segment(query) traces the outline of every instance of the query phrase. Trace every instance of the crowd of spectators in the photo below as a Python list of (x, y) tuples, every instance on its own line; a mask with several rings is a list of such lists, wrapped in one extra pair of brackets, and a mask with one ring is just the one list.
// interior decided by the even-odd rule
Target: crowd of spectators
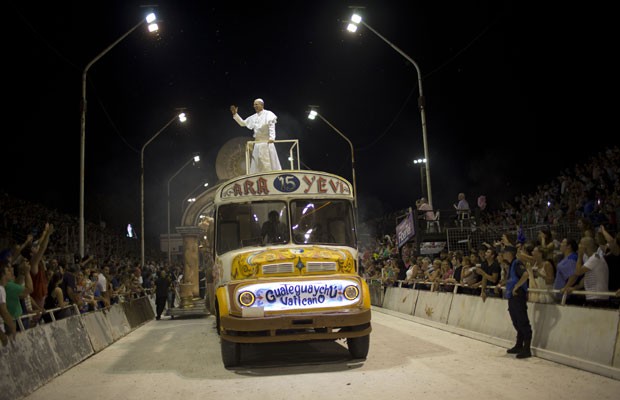
[[(502, 297), (510, 264), (502, 256), (503, 249), (509, 245), (517, 248), (517, 259), (524, 264), (528, 275), (528, 301), (543, 303), (562, 303), (565, 292), (568, 296), (565, 304), (609, 308), (618, 308), (620, 304), (620, 235), (613, 236), (603, 228), (592, 237), (588, 233), (578, 242), (571, 239), (563, 239), (556, 248), (554, 241), (548, 247), (539, 239), (522, 243), (515, 237), (509, 239), (505, 234), (497, 243), (485, 245), (485, 249), (467, 254), (459, 250), (453, 251), (443, 250), (437, 255), (414, 255), (412, 245), (406, 244), (399, 250), (392, 240), (377, 241), (376, 246), (366, 246), (361, 256), (362, 274), (364, 278), (381, 282), (384, 287), (391, 286), (410, 287), (423, 290), (451, 292), (480, 296), (483, 302), (488, 297)], [(577, 295), (571, 295), (575, 290), (586, 291)], [(547, 235), (541, 231), (540, 237)]]
[[(455, 289), (460, 293), (480, 295), (484, 301), (489, 296), (501, 297), (508, 268), (501, 255), (502, 248), (509, 245), (518, 247), (517, 258), (527, 267), (530, 291), (529, 302), (561, 302), (564, 293), (569, 293), (567, 304), (582, 304), (599, 307), (618, 307), (620, 292), (620, 236), (617, 223), (620, 212), (620, 150), (614, 146), (598, 154), (585, 163), (576, 165), (572, 171), (566, 170), (550, 183), (539, 185), (534, 193), (516, 197), (514, 203), (504, 202), (495, 211), (486, 206), (486, 197), (475, 211), (476, 229), (493, 231), (494, 226), (512, 228), (516, 235), (498, 235), (489, 243), (484, 242), (478, 249), (470, 246), (465, 250), (444, 250), (434, 254), (416, 254), (414, 242), (409, 242), (398, 248), (394, 234), (396, 222), (407, 211), (396, 211), (371, 225), (378, 239), (366, 241), (362, 249), (361, 263), (364, 278), (381, 280), (384, 286), (397, 285), (433, 290), (451, 291)], [(576, 223), (580, 231), (577, 239), (558, 234), (562, 225)], [(542, 226), (535, 238), (526, 238), (522, 233), (525, 226)], [(598, 294), (573, 295), (574, 290), (584, 290)], [(422, 216), (431, 211), (429, 207), (420, 210)], [(459, 200), (465, 198), (464, 193), (459, 193)], [(612, 291), (615, 295), (599, 294)]]
[(492, 211), (487, 208), (479, 214), (480, 225), (536, 225), (543, 224), (552, 226), (557, 224), (575, 222), (581, 219), (589, 222), (595, 228), (602, 224), (611, 232), (618, 232), (617, 220), (620, 213), (620, 150), (616, 145), (599, 153), (585, 162), (577, 164), (572, 171), (567, 169), (549, 183), (538, 185), (536, 191), (530, 194), (517, 196), (513, 203), (507, 202), (502, 203), (500, 207)]
[(139, 262), (112, 258), (100, 260), (93, 256), (78, 258), (74, 262), (66, 264), (55, 258), (45, 257), (45, 243), (54, 230), (53, 224), (46, 224), (41, 238), (33, 243), (30, 234), (23, 244), (3, 250), (0, 257), (1, 290), (0, 288), (0, 323), (5, 330), (0, 329), (0, 337), (5, 345), (9, 338), (15, 337), (16, 333), (42, 323), (49, 323), (77, 313), (87, 313), (107, 308), (115, 304), (151, 294), (154, 290), (154, 282), (157, 276), (166, 275), (170, 281), (168, 301), (168, 307), (174, 307), (178, 280), (181, 273), (180, 265), (172, 266), (162, 263), (148, 263), (142, 269)]
[[(54, 220), (66, 228), (58, 234), (55, 223), (47, 222), (38, 230), (24, 224), (15, 216), (23, 215), (23, 208), (31, 210), (45, 210), (25, 202), (9, 200), (5, 195), (2, 207), (4, 248), (0, 249), (0, 339), (4, 345), (19, 332), (41, 324), (49, 323), (77, 313), (87, 313), (107, 308), (116, 304), (153, 293), (155, 276), (166, 274), (171, 283), (168, 299), (169, 307), (174, 307), (177, 287), (182, 265), (170, 265), (163, 261), (149, 261), (142, 267), (137, 252), (123, 252), (127, 248), (122, 245), (122, 239), (118, 239), (119, 246), (115, 247), (113, 240), (107, 240), (103, 234), (95, 235), (102, 239), (100, 243), (91, 247), (102, 252), (101, 256), (93, 254), (82, 257), (66, 254), (67, 224), (70, 220), (59, 214), (52, 212), (41, 213), (43, 217), (60, 217)], [(17, 242), (7, 232), (17, 232), (20, 228), (27, 232), (22, 241)], [(32, 219), (35, 228), (41, 219)]]

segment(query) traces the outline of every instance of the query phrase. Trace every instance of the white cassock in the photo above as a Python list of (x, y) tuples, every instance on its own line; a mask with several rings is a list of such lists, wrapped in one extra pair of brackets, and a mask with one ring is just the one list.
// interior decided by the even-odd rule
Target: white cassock
[(274, 143), (267, 143), (268, 140), (275, 140), (276, 136), (275, 129), (275, 125), (277, 121), (277, 117), (273, 112), (263, 109), (260, 113), (256, 113), (244, 120), (237, 114), (232, 117), (240, 126), (244, 126), (254, 131), (253, 138), (257, 141), (264, 141), (264, 143), (255, 143), (252, 153), (250, 165), (250, 173), (263, 172), (282, 169), (278, 157)]

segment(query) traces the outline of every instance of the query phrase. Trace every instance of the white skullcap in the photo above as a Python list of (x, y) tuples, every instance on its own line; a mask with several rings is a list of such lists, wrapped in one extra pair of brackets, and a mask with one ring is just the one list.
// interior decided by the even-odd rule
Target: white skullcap
[(264, 106), (264, 102), (263, 99), (259, 98), (258, 98), (254, 100), (254, 102), (258, 102), (257, 101), (262, 103)]

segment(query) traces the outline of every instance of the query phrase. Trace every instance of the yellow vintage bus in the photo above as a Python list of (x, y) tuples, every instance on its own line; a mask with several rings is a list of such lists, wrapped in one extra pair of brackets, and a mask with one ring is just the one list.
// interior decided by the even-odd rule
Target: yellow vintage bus
[(212, 222), (216, 327), (220, 336), (222, 361), (227, 368), (239, 365), (243, 343), (257, 343), (345, 339), (352, 358), (367, 358), (371, 328), (371, 309), (369, 288), (359, 274), (355, 207), (351, 184), (341, 177), (326, 172), (292, 169), (237, 176), (219, 185), (213, 199), (214, 209)]

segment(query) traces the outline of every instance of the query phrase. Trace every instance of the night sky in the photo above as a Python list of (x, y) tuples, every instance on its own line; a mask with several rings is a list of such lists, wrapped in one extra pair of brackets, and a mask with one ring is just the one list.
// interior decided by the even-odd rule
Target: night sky
[[(609, 131), (600, 128), (605, 106), (592, 103), (590, 82), (598, 78), (611, 55), (594, 50), (606, 36), (602, 32), (595, 46), (579, 21), (580, 11), (547, 10), (513, 1), (364, 1), (352, 3), (324, 0), (308, 2), (258, 2), (160, 1), (155, 11), (160, 19), (158, 35), (149, 34), (142, 25), (95, 63), (88, 72), (86, 132), (86, 220), (102, 221), (121, 232), (128, 222), (140, 226), (140, 148), (175, 115), (178, 107), (186, 107), (189, 120), (185, 125), (171, 124), (145, 150), (145, 208), (147, 237), (166, 232), (166, 191), (169, 178), (197, 151), (202, 155), (201, 168), (187, 167), (171, 181), (172, 226), (178, 225), (182, 201), (203, 180), (216, 182), (215, 159), (222, 144), (233, 138), (252, 134), (232, 121), (228, 106), (236, 103), (243, 118), (253, 113), (252, 101), (259, 96), (278, 117), (277, 139), (299, 139), (302, 162), (309, 168), (333, 172), (351, 180), (350, 146), (322, 120), (307, 120), (308, 105), (320, 105), (319, 112), (354, 143), (360, 217), (371, 217), (406, 208), (422, 197), (420, 169), (412, 160), (424, 156), (415, 67), (363, 25), (354, 35), (345, 30), (353, 5), (360, 6), (364, 21), (417, 62), (423, 76), (434, 208), (451, 208), (459, 192), (465, 192), (472, 206), (479, 194), (486, 194), (490, 209), (520, 193), (528, 193), (566, 169), (618, 139)], [(142, 19), (148, 9), (136, 1), (70, 1), (38, 3), (10, 2), (5, 8), (4, 62), (5, 112), (1, 189), (13, 196), (40, 203), (77, 216), (79, 212), (80, 101), (82, 72), (88, 63)], [(584, 144), (566, 136), (575, 133), (586, 140)], [(586, 66), (599, 72), (586, 74)]]

